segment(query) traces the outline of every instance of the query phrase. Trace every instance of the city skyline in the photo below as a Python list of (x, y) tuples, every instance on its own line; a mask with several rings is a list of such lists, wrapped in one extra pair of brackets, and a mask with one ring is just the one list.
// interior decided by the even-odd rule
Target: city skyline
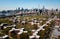
[(60, 5), (58, 4), (60, 4), (60, 0), (0, 0), (0, 11), (3, 10), (8, 10), (13, 9), (11, 10), (18, 8), (19, 7), (23, 8), (21, 7), (30, 9), (35, 8), (43, 8), (41, 7), (45, 6), (45, 8), (50, 9), (54, 8), (55, 10), (56, 8), (60, 9)]

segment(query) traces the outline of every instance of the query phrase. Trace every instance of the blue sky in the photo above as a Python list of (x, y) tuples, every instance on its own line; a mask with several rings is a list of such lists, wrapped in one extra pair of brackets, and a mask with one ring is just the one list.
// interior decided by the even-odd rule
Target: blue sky
[(55, 9), (58, 8), (60, 9), (60, 0), (0, 0), (0, 10), (5, 10), (12, 9), (16, 9), (17, 7), (30, 8), (43, 8), (41, 7), (46, 6), (44, 7), (50, 9), (53, 8)]

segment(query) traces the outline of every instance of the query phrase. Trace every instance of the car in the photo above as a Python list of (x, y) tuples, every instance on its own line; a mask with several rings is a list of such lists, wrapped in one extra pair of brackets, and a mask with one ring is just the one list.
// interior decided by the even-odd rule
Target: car
[(60, 27), (59, 26), (58, 31), (60, 31)]

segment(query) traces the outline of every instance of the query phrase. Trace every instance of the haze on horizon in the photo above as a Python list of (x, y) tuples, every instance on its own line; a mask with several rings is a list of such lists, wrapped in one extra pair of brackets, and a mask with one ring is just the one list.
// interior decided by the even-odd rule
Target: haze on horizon
[(0, 12), (2, 10), (6, 10), (15, 9), (19, 7), (23, 8), (21, 7), (26, 8), (30, 8), (28, 9), (35, 8), (43, 8), (41, 7), (45, 6), (45, 8), (50, 9), (54, 8), (55, 10), (56, 8), (60, 9), (60, 0), (0, 0)]

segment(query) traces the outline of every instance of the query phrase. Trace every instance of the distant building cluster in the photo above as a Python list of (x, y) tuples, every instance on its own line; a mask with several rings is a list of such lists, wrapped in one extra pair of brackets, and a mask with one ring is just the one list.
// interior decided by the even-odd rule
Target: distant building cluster
[(36, 8), (32, 9), (28, 9), (20, 8), (22, 9), (19, 8), (15, 10), (10, 10), (4, 11), (6, 10), (0, 11), (0, 17), (10, 16), (17, 15), (23, 16), (28, 15), (33, 15), (31, 14), (36, 15), (40, 15), (38, 14), (43, 15), (49, 15), (58, 14), (60, 12), (57, 8), (56, 10), (54, 9), (48, 10), (50, 9), (45, 9), (45, 7), (44, 7), (41, 9)]

